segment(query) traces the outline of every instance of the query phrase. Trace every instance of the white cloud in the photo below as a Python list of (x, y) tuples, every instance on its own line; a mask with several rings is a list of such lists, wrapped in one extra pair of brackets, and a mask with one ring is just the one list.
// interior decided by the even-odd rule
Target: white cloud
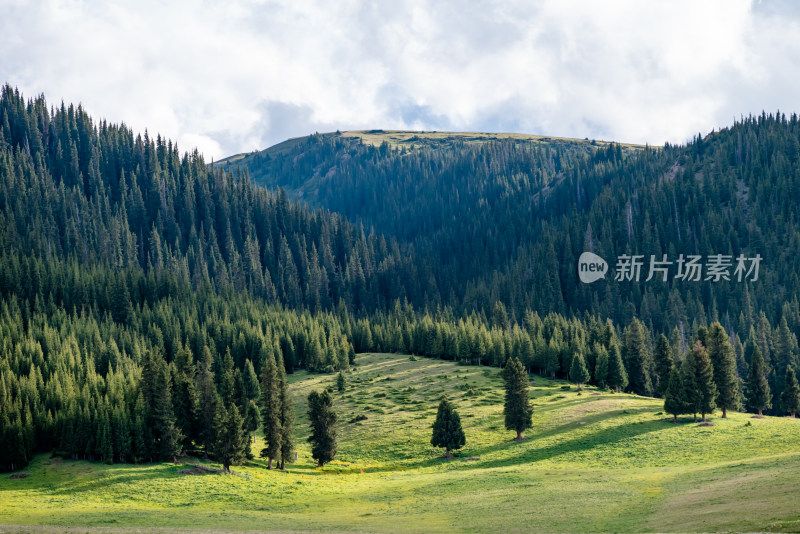
[(64, 1), (33, 3), (0, 1), (0, 80), (19, 87), (28, 97), (43, 92), (54, 105), (60, 101), (81, 102), (91, 114), (176, 139), (184, 151), (196, 146), (210, 158), (261, 148), (299, 134), (349, 128), (387, 128), (497, 130), (651, 143), (680, 142), (697, 133), (727, 125), (741, 114), (776, 110), (795, 111), (800, 79), (795, 74), (800, 63), (800, 19), (791, 2), (765, 5), (743, 1), (651, 3), (638, 1), (584, 2), (467, 2), (423, 0), (404, 2), (243, 1), (220, 3), (138, 1), (121, 3)]

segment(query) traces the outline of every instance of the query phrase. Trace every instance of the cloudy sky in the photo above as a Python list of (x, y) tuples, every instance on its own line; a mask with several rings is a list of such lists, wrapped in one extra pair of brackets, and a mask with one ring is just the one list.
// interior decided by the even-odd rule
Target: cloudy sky
[(683, 141), (695, 134), (730, 124), (741, 115), (771, 111), (800, 112), (800, 12), (791, 1), (658, 2), (626, 1), (462, 2), (443, 0), (305, 2), (299, 0), (214, 2), (137, 0), (133, 2), (0, 0), (0, 83), (8, 82), (28, 96), (44, 93), (51, 103), (80, 102), (92, 115), (177, 139), (182, 150), (197, 147), (210, 159), (263, 148), (287, 138), (320, 131), (378, 128), (517, 132), (657, 144)]

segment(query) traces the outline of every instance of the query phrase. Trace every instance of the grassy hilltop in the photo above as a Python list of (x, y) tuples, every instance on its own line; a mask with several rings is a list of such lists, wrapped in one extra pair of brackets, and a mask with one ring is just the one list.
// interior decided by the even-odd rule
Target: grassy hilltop
[[(344, 393), (335, 391), (335, 375), (296, 373), (290, 376), (297, 414), (298, 461), (285, 472), (266, 470), (260, 459), (233, 470), (239, 476), (178, 474), (185, 467), (166, 463), (140, 466), (64, 461), (41, 454), (23, 471), (31, 475), (24, 479), (0, 478), (0, 524), (78, 526), (101, 532), (113, 527), (185, 527), (188, 523), (198, 530), (326, 530), (403, 532), (578, 531), (690, 531), (739, 530), (798, 531), (800, 522), (794, 489), (800, 484), (800, 420), (781, 418), (756, 419), (734, 412), (727, 421), (715, 416), (713, 427), (698, 427), (685, 417), (676, 427), (662, 411), (661, 400), (587, 389), (581, 394), (561, 382), (535, 377), (531, 390), (535, 423), (522, 443), (513, 441), (513, 432), (503, 429), (503, 385), (497, 368), (459, 366), (451, 362), (385, 354), (361, 354)], [(318, 470), (308, 448), (305, 398), (309, 391), (331, 386), (339, 419), (339, 452), (334, 462)], [(429, 442), (437, 401), (444, 393), (455, 403), (462, 419), (468, 443), (455, 459), (443, 460)], [(0, 530), (29, 531), (30, 527), (5, 526)]]

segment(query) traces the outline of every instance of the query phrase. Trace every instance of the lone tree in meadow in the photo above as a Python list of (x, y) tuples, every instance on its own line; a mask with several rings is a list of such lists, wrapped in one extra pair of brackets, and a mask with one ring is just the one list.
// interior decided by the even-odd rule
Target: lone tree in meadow
[(715, 400), (717, 393), (713, 378), (713, 368), (707, 352), (699, 339), (693, 347), (691, 352), (686, 358), (693, 358), (692, 374), (690, 382), (685, 384), (685, 386), (689, 392), (688, 396), (693, 404), (692, 409), (695, 414), (700, 413), (702, 417), (702, 422), (706, 423), (706, 414), (712, 413), (716, 407)]
[(308, 414), (311, 430), (308, 440), (312, 447), (312, 457), (318, 461), (318, 467), (322, 467), (326, 463), (330, 462), (335, 456), (337, 446), (335, 424), (337, 420), (337, 416), (332, 407), (332, 398), (326, 390), (321, 393), (314, 391), (308, 395)]
[(781, 404), (784, 411), (790, 413), (791, 417), (795, 417), (796, 413), (800, 411), (800, 387), (793, 369), (790, 364), (786, 369), (785, 384), (784, 389), (781, 395)]
[(570, 372), (570, 380), (578, 385), (578, 391), (582, 391), (583, 385), (591, 378), (585, 364), (583, 356), (579, 351), (573, 357)]
[(452, 451), (457, 450), (463, 447), (465, 443), (465, 436), (461, 424), (459, 415), (450, 401), (446, 397), (441, 400), (439, 405), (436, 419), (433, 425), (433, 432), (431, 440), (431, 444), (435, 447), (445, 448), (446, 452), (444, 457), (452, 457)]
[(677, 416), (684, 414), (689, 413), (690, 408), (683, 382), (681, 375), (675, 366), (673, 365), (668, 376), (667, 383), (664, 393), (664, 410), (673, 416), (673, 421), (676, 425), (678, 422)]
[(516, 431), (517, 435), (515, 439), (519, 441), (523, 440), (522, 431), (532, 427), (532, 411), (528, 391), (528, 376), (526, 371), (519, 359), (513, 358), (508, 360), (502, 374), (505, 381), (505, 401), (504, 412), (506, 429)]
[(607, 377), (607, 385), (612, 388), (618, 393), (628, 385), (628, 377), (621, 355), (619, 348), (616, 344), (612, 344), (609, 350), (609, 355)]
[(748, 343), (747, 351), (751, 352), (750, 357), (750, 367), (747, 380), (747, 404), (752, 410), (757, 410), (758, 416), (763, 416), (762, 410), (771, 408), (772, 405), (771, 400), (772, 396), (767, 376), (766, 366), (760, 349), (756, 343)]

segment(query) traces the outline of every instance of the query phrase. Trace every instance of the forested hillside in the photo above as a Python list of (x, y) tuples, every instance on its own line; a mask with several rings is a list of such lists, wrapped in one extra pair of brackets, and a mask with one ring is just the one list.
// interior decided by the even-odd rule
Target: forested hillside
[[(745, 336), (761, 309), (774, 324), (784, 315), (795, 332), (800, 325), (797, 298), (800, 288), (798, 246), (800, 126), (797, 116), (763, 114), (684, 145), (642, 149), (582, 142), (505, 139), (473, 143), (439, 137), (408, 149), (362, 143), (358, 138), (332, 134), (314, 135), (277, 150), (247, 155), (224, 165), (228, 168), (247, 168), (256, 183), (285, 188), (294, 198), (341, 213), (356, 223), (413, 244), (419, 263), (433, 271), (438, 294), (414, 302), (419, 306), (449, 305), (460, 311), (490, 310), (496, 300), (504, 303), (519, 321), (525, 309), (571, 314), (590, 313), (626, 324), (636, 315), (657, 331), (669, 332), (676, 324), (685, 332), (717, 319), (730, 331)], [(652, 281), (647, 283), (615, 283), (612, 278), (588, 287), (575, 276), (578, 256), (585, 250), (594, 251), (612, 264), (621, 254), (666, 255), (673, 261), (681, 254), (763, 256), (760, 277), (755, 283), (725, 282)]]
[[(686, 384), (695, 384), (694, 347), (698, 340), (715, 366), (719, 408), (788, 413), (782, 399), (788, 366), (798, 367), (797, 193), (798, 120), (761, 116), (683, 147), (643, 149), (591, 142), (503, 140), (474, 143), (422, 143), (409, 150), (363, 144), (337, 135), (315, 135), (280, 150), (237, 160), (250, 168), (207, 164), (197, 152), (181, 153), (172, 142), (91, 118), (78, 105), (49, 107), (43, 96), (28, 100), (7, 85), (0, 98), (0, 468), (16, 469), (38, 452), (51, 451), (65, 457), (121, 462), (168, 459), (186, 451), (206, 453), (227, 463), (241, 462), (260, 420), (279, 421), (288, 409), (278, 401), (288, 373), (300, 368), (316, 372), (345, 371), (362, 351), (408, 352), (470, 364), (501, 365), (516, 356), (529, 371), (650, 395), (666, 395), (672, 369), (680, 368)], [(590, 286), (578, 282), (575, 263), (582, 250), (593, 250), (610, 261), (618, 254), (761, 254), (765, 261), (758, 281), (616, 283), (610, 278)], [(290, 457), (292, 429), (289, 421), (263, 454), (281, 460)], [(763, 403), (744, 384), (756, 346), (765, 363), (751, 384), (767, 382)], [(273, 190), (251, 183), (250, 175)]]

